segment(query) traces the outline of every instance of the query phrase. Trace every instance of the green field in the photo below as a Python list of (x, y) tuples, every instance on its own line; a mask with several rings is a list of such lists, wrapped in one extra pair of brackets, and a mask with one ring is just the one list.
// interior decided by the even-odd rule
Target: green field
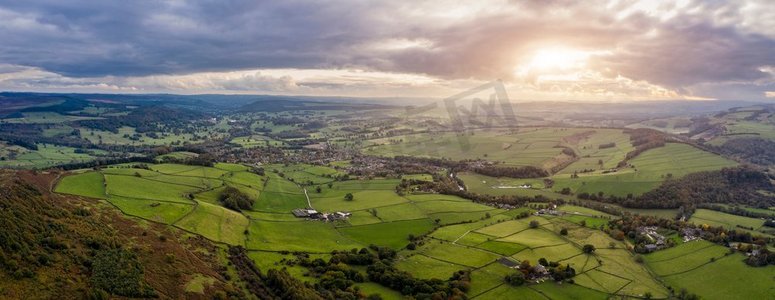
[[(721, 246), (702, 241), (695, 241), (682, 244), (672, 248), (656, 252), (645, 256), (647, 265), (656, 272), (661, 275), (666, 284), (677, 290), (684, 289), (705, 299), (765, 299), (762, 295), (775, 295), (775, 269), (771, 266), (754, 268), (742, 263), (743, 255), (738, 253), (730, 254), (726, 248)], [(710, 258), (716, 258), (713, 262)]]
[(398, 269), (406, 271), (419, 278), (428, 279), (445, 279), (450, 277), (455, 272), (461, 270), (468, 269), (468, 267), (438, 260), (424, 255), (419, 254), (402, 258), (395, 264)]
[(56, 186), (55, 191), (59, 193), (78, 195), (102, 199), (106, 198), (106, 196), (103, 175), (96, 172), (85, 172), (87, 173), (76, 174), (62, 178), (58, 185)]
[(109, 202), (121, 210), (126, 214), (161, 223), (168, 224), (174, 223), (182, 218), (194, 210), (195, 205), (187, 203), (164, 202), (154, 200), (134, 199), (115, 196), (111, 196)]
[(362, 243), (365, 245), (374, 244), (396, 248), (400, 248), (409, 244), (408, 236), (411, 234), (417, 236), (424, 234), (430, 231), (434, 226), (432, 221), (428, 219), (421, 219), (417, 220), (412, 220), (380, 223), (374, 224), (345, 227), (338, 228), (340, 232), (351, 239)]
[(761, 228), (765, 220), (741, 216), (734, 215), (716, 211), (704, 209), (697, 209), (688, 221), (699, 225), (706, 224), (710, 226), (720, 226), (733, 229), (738, 225), (746, 227), (751, 227), (755, 230)]
[(248, 228), (248, 219), (243, 215), (234, 211), (212, 204), (202, 202), (198, 202), (196, 207), (193, 212), (187, 215), (182, 219), (175, 223), (176, 226), (183, 229), (203, 236), (215, 241), (222, 242), (233, 245), (239, 245), (244, 243), (245, 237), (244, 231)]
[(657, 274), (661, 276), (668, 276), (683, 273), (700, 267), (711, 262), (712, 259), (718, 259), (723, 257), (729, 253), (728, 249), (711, 243), (706, 241), (692, 241), (672, 248), (646, 255), (646, 260), (650, 268)]
[(247, 240), (247, 248), (253, 250), (264, 250), (279, 251), (283, 250), (294, 251), (304, 251), (316, 253), (329, 253), (333, 250), (347, 250), (366, 246), (337, 231), (332, 224), (311, 221), (293, 222), (282, 222), (252, 221), (249, 228), (250, 233)]

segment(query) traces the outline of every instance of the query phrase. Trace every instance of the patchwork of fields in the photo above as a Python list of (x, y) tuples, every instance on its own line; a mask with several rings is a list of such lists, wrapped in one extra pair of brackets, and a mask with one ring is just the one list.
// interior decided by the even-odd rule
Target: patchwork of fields
[[(521, 128), (518, 132), (493, 130), (483, 131), (476, 131), (464, 134), (454, 133), (417, 134), (372, 140), (370, 145), (362, 150), (366, 154), (386, 156), (405, 155), (421, 157), (450, 158), (454, 160), (459, 160), (479, 158), (495, 161), (503, 161), (505, 165), (516, 166), (540, 166), (551, 167), (559, 163), (554, 159), (560, 159), (562, 150), (559, 146), (563, 145), (563, 138), (586, 130), (585, 129), (569, 128)], [(401, 141), (394, 144), (390, 141)]]
[[(691, 173), (704, 171), (715, 170), (736, 165), (737, 163), (717, 155), (703, 151), (685, 144), (668, 143), (666, 146), (646, 151), (630, 161), (633, 167), (622, 169), (616, 172), (606, 173), (598, 167), (596, 171), (585, 173), (578, 173), (579, 178), (572, 178), (573, 171), (579, 171), (589, 167), (595, 169), (582, 159), (549, 178), (555, 182), (551, 188), (546, 188), (542, 178), (526, 179), (497, 178), (471, 173), (462, 173), (458, 175), (466, 184), (468, 189), (475, 192), (497, 195), (522, 195), (526, 196), (543, 195), (553, 198), (564, 197), (558, 192), (567, 187), (574, 193), (595, 193), (602, 192), (608, 195), (626, 196), (628, 194), (638, 195), (658, 187), (666, 178), (679, 178)], [(519, 188), (524, 184), (532, 185), (529, 189)], [(613, 164), (619, 161), (613, 158)]]
[[(506, 215), (498, 215), (486, 220), (442, 227), (431, 234), (433, 241), (424, 245), (414, 252), (407, 253), (399, 263), (398, 267), (424, 278), (443, 278), (455, 270), (462, 269), (472, 270), (472, 285), (469, 294), (476, 299), (497, 299), (507, 293), (514, 293), (528, 298), (543, 294), (535, 289), (542, 285), (516, 288), (503, 283), (502, 277), (509, 273), (510, 269), (495, 260), (501, 257), (507, 257), (517, 262), (527, 260), (534, 265), (541, 258), (569, 265), (576, 270), (577, 275), (574, 279), (577, 285), (572, 289), (579, 294), (601, 299), (613, 294), (639, 297), (648, 292), (657, 297), (666, 297), (667, 291), (642, 265), (638, 264), (622, 242), (615, 241), (603, 232), (577, 224), (564, 217), (532, 217), (514, 220)], [(598, 250), (594, 255), (584, 254), (581, 250), (583, 244), (593, 244)], [(529, 228), (530, 221), (538, 221), (538, 228)], [(559, 235), (559, 231), (564, 228), (568, 230), (568, 236)], [(579, 209), (569, 207), (574, 211)]]
[[(20, 168), (37, 169), (48, 168), (63, 164), (85, 162), (94, 160), (96, 155), (106, 154), (106, 151), (98, 150), (90, 150), (91, 154), (87, 153), (78, 153), (75, 148), (69, 147), (46, 144), (37, 144), (38, 150), (31, 150), (16, 146), (0, 149), (0, 154), (11, 151), (15, 152), (15, 157), (11, 159), (3, 155), (6, 159), (0, 161), (0, 167), (13, 168)], [(0, 143), (0, 148), (8, 147)]]
[[(708, 293), (705, 286), (686, 279), (685, 273), (711, 277), (708, 287), (733, 275), (711, 275), (725, 268), (742, 274), (752, 269), (743, 264), (737, 254), (728, 256), (725, 248), (705, 242), (692, 242), (646, 256), (646, 264), (639, 264), (625, 242), (615, 240), (597, 228), (617, 217), (583, 207), (561, 206), (568, 214), (559, 217), (539, 216), (516, 218), (521, 212), (531, 212), (527, 207), (506, 211), (453, 196), (433, 194), (415, 194), (400, 196), (394, 191), (399, 179), (335, 180), (344, 173), (332, 167), (305, 165), (267, 165), (265, 175), (252, 174), (245, 165), (217, 164), (213, 167), (166, 164), (149, 165), (146, 169), (124, 164), (93, 171), (85, 171), (62, 178), (56, 188), (57, 192), (104, 199), (130, 215), (170, 225), (221, 243), (246, 246), (253, 260), (262, 268), (276, 268), (284, 258), (289, 258), (287, 251), (300, 251), (325, 260), (333, 250), (349, 250), (375, 244), (400, 250), (396, 267), (417, 277), (445, 279), (458, 270), (470, 270), (472, 279), (468, 296), (474, 299), (501, 299), (505, 297), (517, 297), (529, 299), (564, 299), (569, 298), (604, 299), (614, 295), (625, 297), (643, 297), (648, 293), (655, 298), (665, 298), (670, 293), (664, 284), (714, 298), (729, 296), (733, 288)], [(517, 262), (528, 260), (534, 266), (541, 257), (576, 269), (575, 284), (558, 284), (551, 282), (514, 287), (504, 283), (504, 276), (515, 271), (498, 261), (505, 258)], [(237, 212), (222, 207), (217, 198), (226, 186), (236, 187), (255, 200), (253, 209)], [(324, 222), (295, 218), (289, 211), (309, 205), (322, 212), (345, 211), (353, 213), (347, 221)], [(772, 268), (756, 268), (755, 284), (766, 290)], [(372, 282), (357, 285), (366, 290), (384, 292), (387, 299), (399, 299), (400, 295)], [(405, 250), (411, 236), (426, 235), (430, 238), (413, 250)], [(287, 270), (293, 275), (311, 283), (318, 279), (306, 277), (304, 267), (290, 266)], [(584, 244), (594, 245), (597, 251), (588, 255), (581, 250)], [(353, 200), (344, 200), (346, 194), (353, 194)], [(698, 218), (709, 217), (699, 210)], [(562, 229), (567, 229), (567, 235), (559, 234)]]
[[(214, 167), (162, 164), (150, 165), (148, 169), (132, 168), (130, 164), (79, 173), (63, 178), (56, 188), (57, 192), (105, 199), (127, 214), (175, 226), (190, 232), (202, 235), (214, 241), (235, 245), (245, 245), (249, 250), (272, 251), (303, 251), (322, 253), (376, 244), (400, 249), (407, 245), (409, 235), (423, 235), (439, 225), (478, 220), (489, 214), (499, 214), (500, 210), (451, 196), (433, 195), (416, 195), (401, 197), (393, 191), (399, 180), (387, 179), (336, 181), (341, 171), (328, 167), (307, 165), (269, 165), (265, 176), (250, 173), (245, 166), (230, 164), (218, 164)], [(235, 187), (255, 200), (253, 209), (238, 213), (222, 207), (217, 200), (221, 192), (227, 186)], [(290, 210), (309, 206), (323, 212), (350, 211), (354, 215), (346, 222), (326, 223), (295, 218)], [(343, 196), (353, 194), (354, 200), (346, 201)], [(305, 183), (304, 188), (296, 183)]]

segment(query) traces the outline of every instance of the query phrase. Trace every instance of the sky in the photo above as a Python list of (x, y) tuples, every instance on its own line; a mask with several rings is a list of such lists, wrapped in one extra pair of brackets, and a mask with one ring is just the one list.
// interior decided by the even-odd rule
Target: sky
[(616, 101), (659, 100), (775, 100), (775, 4), (772, 0), (646, 1), (610, 0), (569, 1), (563, 0), (501, 1), (341, 1), (329, 0), (307, 1), (156, 1), (72, 0), (0, 1), (0, 91), (133, 93), (314, 95), (368, 97), (419, 97), (442, 98), (493, 80), (502, 80), (512, 100)]

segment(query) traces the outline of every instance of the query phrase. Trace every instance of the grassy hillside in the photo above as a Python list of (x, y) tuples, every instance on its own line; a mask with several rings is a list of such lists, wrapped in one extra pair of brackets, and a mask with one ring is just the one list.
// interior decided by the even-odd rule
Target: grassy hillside
[[(27, 172), (0, 171), (0, 204), (4, 209), (0, 210), (0, 275), (0, 299), (83, 299), (87, 298), (130, 297), (196, 298), (231, 291), (235, 297), (241, 294), (234, 281), (227, 281), (221, 249), (204, 239), (187, 237), (178, 230), (158, 224), (127, 217), (116, 209), (102, 202), (64, 195), (49, 194), (50, 183), (55, 179), (55, 174), (34, 174)], [(98, 175), (78, 175), (71, 180), (66, 180), (64, 192), (75, 193), (82, 191), (95, 197), (100, 184), (91, 187), (90, 181), (99, 182)]]

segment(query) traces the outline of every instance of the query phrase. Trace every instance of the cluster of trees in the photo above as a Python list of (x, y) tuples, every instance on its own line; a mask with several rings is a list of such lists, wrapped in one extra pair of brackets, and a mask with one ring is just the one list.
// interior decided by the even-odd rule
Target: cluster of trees
[(758, 255), (751, 255), (747, 257), (745, 261), (748, 265), (756, 267), (771, 265), (775, 265), (775, 253), (771, 252), (767, 247), (761, 247), (758, 251)]
[(43, 135), (43, 131), (51, 125), (47, 124), (23, 124), (5, 123), (0, 125), (0, 140), (6, 141), (8, 144), (20, 146), (32, 150), (38, 150), (37, 144), (51, 144), (79, 148), (97, 148), (97, 146), (77, 135), (70, 133), (62, 134), (54, 136), (47, 136)]
[(191, 121), (202, 120), (205, 115), (201, 113), (190, 110), (179, 108), (172, 108), (161, 105), (144, 105), (133, 110), (128, 114), (124, 116), (119, 116), (101, 119), (76, 121), (76, 124), (89, 128), (115, 133), (119, 133), (119, 128), (126, 126), (135, 128), (136, 132), (141, 133), (159, 131), (161, 125), (175, 129), (179, 133), (194, 133)]
[(572, 279), (576, 274), (576, 270), (568, 264), (564, 265), (557, 262), (551, 261), (551, 262), (544, 258), (540, 258), (538, 261), (538, 265), (532, 266), (529, 260), (522, 260), (517, 271), (506, 276), (504, 279), (507, 283), (515, 286), (519, 286), (524, 284), (531, 280), (537, 280), (545, 277), (549, 277), (558, 282), (566, 280), (572, 283)]
[(759, 191), (775, 192), (775, 186), (771, 182), (767, 174), (750, 166), (741, 166), (714, 171), (708, 171), (693, 173), (677, 180), (669, 178), (657, 188), (638, 196), (630, 194), (625, 196), (607, 195), (602, 192), (594, 193), (584, 192), (577, 194), (577, 198), (584, 200), (591, 200), (619, 204), (626, 207), (639, 208), (677, 208), (688, 205), (697, 205), (704, 203), (742, 204), (755, 207), (771, 207), (775, 205), (775, 199)]
[(106, 249), (98, 251), (91, 263), (92, 269), (91, 282), (94, 287), (98, 289), (112, 294), (126, 297), (143, 298), (154, 298), (158, 296), (154, 290), (143, 281), (143, 267), (139, 262), (135, 254), (122, 248), (115, 248), (113, 249)]
[(302, 124), (306, 122), (304, 119), (297, 117), (281, 117), (277, 116), (279, 117), (272, 117), (268, 120), (270, 121), (275, 125), (283, 126), (285, 125), (289, 125), (293, 126)]
[(718, 124), (711, 123), (707, 117), (698, 117), (690, 119), (692, 122), (690, 126), (690, 131), (685, 135), (689, 136), (693, 136), (711, 130), (716, 131), (720, 133), (723, 132), (722, 125)]
[(218, 199), (221, 204), (225, 207), (236, 211), (247, 210), (251, 209), (255, 201), (247, 195), (243, 193), (238, 189), (231, 186), (227, 186), (221, 193)]
[(630, 207), (659, 208), (676, 208), (686, 203), (712, 203), (743, 204), (755, 207), (768, 207), (775, 206), (775, 199), (760, 192), (760, 190), (774, 192), (775, 188), (766, 174), (754, 168), (742, 166), (744, 167), (727, 168), (717, 171), (709, 171), (690, 174), (678, 180), (667, 180), (659, 187), (640, 196), (636, 199), (621, 201), (623, 205)]
[(413, 277), (410, 273), (396, 269), (395, 267), (382, 261), (379, 261), (367, 267), (368, 279), (398, 291), (403, 295), (412, 297), (415, 299), (467, 299), (466, 293), (470, 287), (470, 276), (469, 272), (463, 270), (456, 272), (446, 281), (435, 279), (420, 279)]
[(206, 153), (200, 153), (195, 156), (182, 158), (178, 158), (167, 156), (160, 160), (161, 162), (168, 163), (172, 163), (190, 165), (210, 167), (214, 166), (217, 159), (214, 155), (204, 152)]
[(245, 282), (247, 289), (254, 295), (261, 299), (275, 300), (286, 299), (303, 299), (320, 300), (324, 299), (310, 284), (303, 282), (292, 276), (285, 270), (270, 269), (265, 275), (247, 255), (247, 250), (241, 246), (237, 246), (228, 248), (228, 257), (229, 261), (235, 268), (240, 279)]
[(417, 179), (402, 179), (400, 183), (395, 187), (395, 190), (398, 195), (403, 196), (408, 190), (414, 186), (420, 185), (426, 183), (428, 183), (428, 181), (421, 180)]
[(475, 172), (484, 175), (494, 177), (526, 178), (537, 178), (546, 177), (550, 174), (544, 169), (532, 166), (524, 166), (520, 167), (491, 165), (487, 166), (477, 167), (472, 170)]
[(666, 137), (664, 133), (656, 130), (644, 128), (639, 128), (637, 129), (625, 129), (624, 132), (630, 135), (630, 140), (635, 149), (628, 152), (623, 160), (619, 162), (618, 167), (626, 166), (628, 161), (634, 158), (643, 152), (652, 149), (665, 146), (666, 141)]
[(604, 149), (617, 147), (615, 142), (611, 142), (609, 143), (601, 144), (597, 147), (600, 149)]
[[(460, 164), (455, 161), (405, 156), (399, 156), (391, 158), (384, 157), (364, 156), (357, 156), (352, 159), (352, 167), (349, 171), (354, 175), (363, 176), (373, 176), (380, 177), (397, 178), (405, 174), (418, 174), (427, 173), (432, 174), (436, 173), (440, 170), (442, 165), (450, 165), (457, 166)], [(376, 168), (373, 166), (381, 166)]]
[(57, 166), (57, 168), (64, 170), (74, 170), (90, 168), (99, 168), (102, 166), (117, 164), (130, 163), (154, 163), (153, 159), (151, 158), (139, 156), (134, 156), (132, 157), (103, 157), (95, 158), (94, 160), (81, 162), (69, 163)]
[(272, 137), (278, 139), (293, 139), (308, 138), (310, 134), (297, 130), (285, 130), (287, 131), (282, 131), (277, 133), (271, 134), (269, 135)]
[[(38, 147), (36, 141), (29, 138), (25, 138), (16, 136), (7, 136), (3, 137), (0, 137), (3, 141), (4, 141), (9, 145), (13, 145), (22, 147), (31, 150), (38, 150)], [(4, 129), (0, 128), (0, 131)]]
[[(315, 289), (323, 295), (333, 295), (328, 299), (357, 299), (344, 296), (347, 294), (356, 294), (356, 291), (352, 288), (353, 284), (369, 280), (398, 291), (414, 299), (466, 299), (465, 292), (470, 288), (470, 274), (466, 271), (460, 271), (453, 273), (449, 280), (427, 279), (420, 279), (413, 277), (410, 273), (398, 270), (393, 265), (398, 253), (389, 248), (372, 245), (368, 248), (354, 249), (347, 251), (334, 251), (328, 262), (321, 259), (310, 260), (307, 256), (297, 256), (297, 263), (310, 270), (311, 275), (319, 279), (318, 283), (314, 285)], [(350, 266), (366, 266), (366, 275), (358, 271)]]
[(750, 163), (766, 166), (775, 165), (775, 141), (756, 137), (757, 138), (738, 138), (729, 140), (720, 146), (704, 145), (704, 146), (727, 156), (739, 158)]
[[(312, 260), (305, 254), (297, 254), (295, 260), (285, 261), (287, 265), (299, 265), (308, 269), (310, 276), (316, 277), (318, 282), (314, 284), (307, 283), (293, 277), (285, 270), (270, 269), (264, 274), (247, 255), (247, 250), (242, 246), (230, 247), (228, 251), (230, 263), (235, 267), (239, 276), (246, 284), (249, 291), (261, 299), (367, 299), (353, 284), (361, 282), (372, 281), (395, 290), (414, 299), (466, 299), (465, 292), (470, 288), (470, 274), (466, 271), (455, 272), (447, 281), (435, 279), (428, 280), (415, 278), (409, 273), (396, 269), (393, 265), (397, 252), (389, 248), (372, 245), (368, 248), (356, 249), (349, 251), (334, 251), (328, 262), (319, 258)], [(349, 266), (366, 266), (365, 274)], [(369, 298), (379, 299), (378, 295), (370, 295)]]
[[(608, 205), (604, 203), (597, 202), (583, 201), (573, 200), (569, 200), (567, 203), (571, 205), (580, 206), (590, 208), (598, 211), (617, 216), (622, 214), (622, 210), (614, 206)], [(566, 203), (564, 201), (557, 201), (558, 205)], [(562, 200), (561, 198), (557, 200)]]

